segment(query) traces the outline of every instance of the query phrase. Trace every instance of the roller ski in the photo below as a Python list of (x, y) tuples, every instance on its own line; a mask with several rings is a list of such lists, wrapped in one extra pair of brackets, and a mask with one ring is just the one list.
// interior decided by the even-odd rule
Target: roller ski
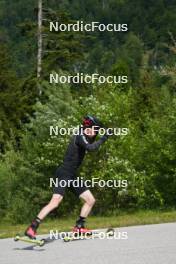
[(18, 242), (16, 241), (21, 241), (33, 244), (41, 247), (42, 246), (45, 244), (45, 239), (40, 239), (42, 240), (36, 239), (32, 238), (34, 239), (27, 237), (29, 236), (22, 236), (19, 234), (17, 234), (14, 239), (14, 241)]
[(40, 220), (36, 219), (34, 220), (33, 220), (31, 224), (26, 230), (24, 234), (24, 235), (17, 234), (14, 239), (14, 241), (21, 241), (34, 244), (39, 246), (43, 246), (45, 243), (45, 239), (40, 239), (40, 240), (36, 238), (36, 231), (38, 227), (39, 223), (39, 221)]

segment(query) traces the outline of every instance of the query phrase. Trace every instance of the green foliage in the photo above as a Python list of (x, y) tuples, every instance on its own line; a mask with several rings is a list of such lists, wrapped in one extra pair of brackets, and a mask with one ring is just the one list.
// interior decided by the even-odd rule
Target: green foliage
[[(118, 182), (120, 188), (101, 188), (96, 186), (92, 190), (97, 200), (97, 203), (94, 210), (94, 214), (111, 214), (115, 209), (136, 208), (153, 208), (174, 205), (175, 201), (174, 191), (176, 186), (175, 179), (174, 158), (175, 140), (174, 142), (175, 128), (175, 118), (176, 110), (175, 98), (170, 98), (166, 99), (169, 95), (164, 87), (159, 93), (161, 99), (157, 102), (154, 97), (149, 106), (146, 105), (143, 112), (132, 112), (136, 107), (136, 98), (140, 96), (133, 88), (129, 89), (128, 92), (123, 92), (112, 86), (100, 87), (94, 87), (94, 94), (86, 98), (81, 96), (78, 101), (72, 97), (68, 86), (63, 85), (49, 86), (47, 82), (43, 82), (48, 98), (47, 103), (43, 104), (39, 103), (36, 106), (35, 118), (31, 119), (29, 124), (24, 127), (25, 132), (21, 142), (21, 147), (20, 152), (16, 153), (12, 151), (6, 153), (0, 167), (0, 175), (5, 175), (8, 175), (10, 169), (13, 180), (9, 186), (9, 202), (5, 207), (5, 200), (2, 195), (3, 209), (1, 213), (8, 219), (13, 217), (14, 222), (23, 222), (32, 217), (50, 198), (52, 191), (49, 185), (49, 178), (53, 176), (57, 166), (61, 163), (69, 138), (68, 136), (49, 136), (49, 126), (70, 127), (78, 124), (84, 114), (89, 113), (95, 114), (104, 121), (105, 125), (116, 128), (128, 127), (129, 131), (128, 135), (124, 136), (112, 136), (98, 152), (88, 154), (80, 171), (80, 175), (86, 179), (97, 178), (105, 180), (112, 179)], [(71, 206), (73, 211), (77, 212), (80, 206), (76, 201), (76, 197), (69, 191), (66, 196), (62, 206), (58, 212), (53, 213), (53, 216), (60, 215), (67, 215)], [(128, 186), (120, 186), (120, 181), (128, 181)], [(155, 111), (151, 110), (154, 115), (147, 111), (147, 107), (151, 109), (152, 104)], [(148, 96), (152, 97), (153, 90), (148, 92)], [(5, 170), (4, 162), (8, 165)], [(2, 185), (5, 180), (4, 176), (2, 179)], [(22, 215), (21, 219), (18, 215)]]
[[(98, 58), (92, 66), (92, 59), (98, 46), (102, 47), (102, 54), (108, 50), (113, 52), (113, 63), (119, 59), (117, 54), (121, 54), (122, 46), (126, 45), (126, 39), (129, 46), (128, 35), (131, 35), (131, 32), (141, 40), (147, 50), (153, 50), (152, 59), (154, 66), (164, 65), (166, 63), (172, 60), (172, 56), (168, 56), (168, 50), (164, 48), (163, 44), (170, 43), (169, 31), (175, 36), (176, 32), (176, 6), (174, 1), (167, 1), (163, 0), (155, 1), (147, 1), (125, 0), (123, 1), (119, 0), (101, 1), (97, 0), (92, 2), (92, 0), (85, 1), (79, 0), (75, 2), (71, 1), (63, 1), (60, 3), (48, 3), (48, 6), (54, 7), (63, 8), (71, 13), (74, 19), (83, 20), (87, 22), (94, 21), (99, 21), (106, 24), (111, 23), (127, 23), (129, 27), (129, 32), (124, 34), (104, 32), (103, 34), (97, 32), (93, 35), (97, 38), (92, 44), (88, 43), (91, 48), (90, 53), (90, 59), (88, 62), (88, 68), (92, 71), (96, 68), (106, 71), (106, 65), (103, 66)], [(127, 52), (132, 58), (134, 53), (134, 49), (127, 49)], [(136, 53), (139, 51), (140, 56), (140, 50), (136, 49)]]
[(25, 85), (21, 80), (21, 82), (16, 78), (15, 73), (11, 68), (11, 64), (9, 63), (10, 59), (7, 48), (6, 49), (5, 44), (0, 44), (0, 66), (1, 70), (0, 75), (0, 102), (1, 100), (0, 109), (0, 151), (4, 152), (8, 144), (8, 141), (13, 141), (14, 145), (17, 145), (19, 139), (21, 135), (21, 131), (20, 130), (22, 122), (26, 121), (29, 114), (33, 112), (32, 106), (35, 102), (36, 95), (36, 91), (33, 86), (31, 90), (25, 89)]
[(37, 45), (35, 43), (36, 37), (34, 34), (32, 38), (24, 37), (21, 33), (21, 28), (18, 26), (25, 21), (29, 21), (29, 18), (33, 22), (36, 18), (34, 10), (37, 1), (31, 0), (27, 0), (24, 2), (23, 0), (15, 1), (5, 0), (7, 1), (1, 1), (0, 6), (0, 22), (1, 26), (0, 30), (4, 29), (3, 30), (6, 37), (5, 39), (9, 41), (8, 46), (8, 51), (11, 56), (11, 61), (13, 70), (16, 71), (17, 76), (23, 77), (27, 77), (33, 70), (33, 65), (36, 59), (35, 53)]
[(43, 75), (48, 77), (48, 73), (54, 69), (57, 71), (61, 69), (64, 70), (74, 71), (75, 67), (79, 69), (80, 65), (84, 58), (84, 53), (85, 47), (84, 49), (85, 38), (84, 34), (77, 32), (61, 32), (63, 31), (55, 32), (56, 31), (50, 32), (49, 30), (50, 26), (49, 25), (49, 21), (56, 21), (60, 24), (65, 24), (74, 23), (77, 21), (72, 20), (68, 14), (58, 11), (54, 11), (49, 9), (44, 12), (44, 16), (46, 20), (43, 24), (43, 34), (45, 34), (45, 38), (43, 40), (43, 58), (44, 62), (43, 67)]

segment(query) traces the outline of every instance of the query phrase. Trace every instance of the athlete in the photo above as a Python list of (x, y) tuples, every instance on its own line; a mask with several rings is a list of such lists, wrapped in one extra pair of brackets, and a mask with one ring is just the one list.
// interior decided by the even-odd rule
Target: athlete
[[(62, 165), (57, 169), (56, 173), (57, 183), (57, 187), (54, 187), (54, 192), (52, 197), (49, 203), (41, 210), (37, 216), (32, 222), (25, 232), (25, 235), (33, 239), (36, 239), (37, 230), (42, 220), (53, 210), (58, 207), (61, 202), (63, 198), (66, 187), (63, 187), (63, 184), (58, 184), (65, 180), (68, 186), (68, 181), (76, 179), (77, 170), (81, 164), (84, 158), (86, 151), (93, 151), (98, 149), (102, 143), (104, 143), (108, 138), (107, 134), (103, 135), (99, 140), (95, 141), (99, 129), (103, 126), (101, 122), (95, 117), (89, 115), (84, 118), (82, 126), (83, 128), (83, 133), (80, 132), (79, 134), (72, 137), (67, 149)], [(89, 189), (88, 189), (83, 182), (80, 187), (76, 187), (72, 186), (77, 194), (84, 202), (83, 206), (82, 206), (79, 219), (77, 219), (76, 223), (72, 232), (87, 233), (92, 231), (84, 227), (86, 218), (89, 214), (95, 202), (95, 198)]]

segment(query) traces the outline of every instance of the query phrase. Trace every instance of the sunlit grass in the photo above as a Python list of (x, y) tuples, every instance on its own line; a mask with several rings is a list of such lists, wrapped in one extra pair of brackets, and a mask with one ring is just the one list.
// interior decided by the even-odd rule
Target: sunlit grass
[[(172, 222), (176, 222), (176, 210), (171, 211), (140, 211), (129, 213), (120, 213), (112, 216), (104, 217), (90, 216), (88, 219), (87, 224), (89, 228), (96, 229), (101, 228), (118, 227), (138, 225), (154, 224)], [(70, 231), (74, 225), (75, 219), (73, 216), (69, 218), (65, 218), (54, 220), (49, 219), (43, 222), (40, 226), (38, 234), (48, 234), (50, 230), (57, 230), (58, 232), (63, 231)], [(0, 238), (14, 237), (18, 233), (23, 233), (27, 226), (26, 224), (14, 225), (6, 222), (4, 223), (0, 223)]]

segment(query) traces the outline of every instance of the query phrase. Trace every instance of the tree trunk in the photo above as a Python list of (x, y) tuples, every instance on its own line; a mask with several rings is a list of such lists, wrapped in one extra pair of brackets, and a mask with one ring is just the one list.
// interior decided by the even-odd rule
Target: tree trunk
[(38, 0), (38, 48), (37, 65), (37, 77), (39, 80), (41, 76), (42, 66), (42, 0)]

